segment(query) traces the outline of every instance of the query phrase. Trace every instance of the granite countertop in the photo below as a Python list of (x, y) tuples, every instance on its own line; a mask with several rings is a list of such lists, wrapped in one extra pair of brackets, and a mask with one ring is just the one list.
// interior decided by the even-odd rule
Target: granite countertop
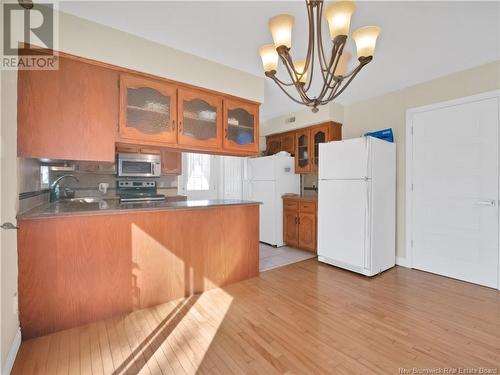
[(87, 203), (63, 200), (38, 206), (17, 216), (17, 220), (28, 219), (68, 216), (119, 213), (141, 211), (169, 210), (184, 209), (196, 209), (220, 206), (243, 205), (249, 205), (260, 204), (259, 202), (243, 200), (229, 199), (202, 200), (164, 201), (136, 202), (132, 203), (121, 203), (116, 199), (102, 199), (98, 201)]

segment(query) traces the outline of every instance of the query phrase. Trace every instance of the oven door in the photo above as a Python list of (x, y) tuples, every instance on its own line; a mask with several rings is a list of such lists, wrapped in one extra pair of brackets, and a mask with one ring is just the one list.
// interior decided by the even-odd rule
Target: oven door
[(130, 154), (118, 154), (118, 177), (158, 177), (161, 172), (160, 161), (159, 155)]

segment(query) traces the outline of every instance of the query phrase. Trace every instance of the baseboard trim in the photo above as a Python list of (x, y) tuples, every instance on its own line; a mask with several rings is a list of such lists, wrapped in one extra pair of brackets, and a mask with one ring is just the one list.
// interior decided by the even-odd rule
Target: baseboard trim
[(4, 375), (8, 375), (10, 374), (12, 369), (19, 349), (21, 344), (21, 331), (20, 326), (14, 338), (9, 351), (6, 358), (4, 365), (2, 369), (2, 374)]
[(396, 257), (396, 264), (403, 267), (408, 268), (412, 268), (412, 267), (407, 258), (400, 257)]

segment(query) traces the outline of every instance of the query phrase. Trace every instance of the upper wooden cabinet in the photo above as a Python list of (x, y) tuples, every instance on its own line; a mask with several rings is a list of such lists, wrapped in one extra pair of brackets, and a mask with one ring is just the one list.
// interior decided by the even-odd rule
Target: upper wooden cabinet
[(295, 173), (306, 173), (311, 171), (311, 150), (310, 137), (311, 133), (310, 129), (300, 131), (296, 132), (295, 145), (296, 143), (295, 162)]
[(281, 137), (278, 133), (278, 135), (271, 135), (266, 137), (266, 151), (268, 155), (272, 155), (280, 151), (281, 151)]
[(132, 75), (122, 74), (120, 78), (120, 123), (119, 132), (120, 138), (165, 143), (176, 143), (177, 139), (176, 124), (177, 119), (176, 86), (163, 82)]
[(216, 148), (222, 148), (222, 97), (196, 90), (178, 89), (178, 114), (179, 118), (178, 137), (178, 144), (183, 145)]
[(90, 161), (115, 161), (115, 143), (137, 145), (159, 149), (167, 148), (182, 151), (209, 152), (215, 154), (246, 156), (258, 154), (259, 138), (259, 104), (208, 90), (198, 88), (99, 62), (59, 53), (59, 70), (20, 70), (18, 74), (18, 157)]
[(166, 150), (162, 150), (161, 155), (161, 167), (163, 175), (168, 175), (172, 174), (174, 175), (178, 175), (182, 174), (182, 156), (181, 152)]
[(295, 132), (290, 132), (286, 133), (281, 134), (281, 150), (279, 151), (284, 151), (289, 152), (292, 156), (295, 155), (296, 150), (295, 149), (295, 140), (296, 142)]
[(318, 172), (319, 158), (319, 144), (328, 142), (330, 139), (329, 132), (330, 128), (327, 124), (322, 126), (318, 126), (311, 129), (310, 133), (311, 145), (310, 149), (311, 155), (311, 172)]
[(258, 105), (228, 99), (224, 101), (224, 115), (223, 119), (224, 129), (224, 135), (223, 144), (225, 149), (229, 149), (237, 151), (252, 151), (257, 152), (259, 147), (259, 135), (258, 126), (259, 110)]
[(341, 124), (332, 121), (284, 133), (274, 134), (266, 137), (266, 141), (267, 147), (266, 152), (269, 156), (280, 151), (286, 151), (295, 157), (295, 167), (296, 173), (300, 173), (305, 174), (318, 172), (319, 158), (319, 144), (342, 139)]
[(115, 142), (119, 112), (118, 72), (101, 66), (86, 63), (77, 59), (59, 56), (59, 70), (18, 70), (18, 157), (43, 158), (68, 160), (115, 161)]

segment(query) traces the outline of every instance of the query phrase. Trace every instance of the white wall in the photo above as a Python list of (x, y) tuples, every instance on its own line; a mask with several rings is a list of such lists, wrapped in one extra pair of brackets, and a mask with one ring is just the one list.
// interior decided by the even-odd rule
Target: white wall
[[(397, 257), (404, 259), (406, 255), (404, 225), (405, 211), (405, 118), (407, 109), (499, 89), (500, 85), (500, 60), (492, 63), (466, 70), (373, 98), (349, 105), (343, 106), (335, 103), (321, 107), (319, 113), (313, 114), (308, 108), (269, 120), (261, 125), (261, 150), (265, 150), (265, 136), (272, 134), (304, 127), (321, 122), (331, 120), (343, 123), (342, 132), (344, 138), (351, 138), (360, 136), (370, 131), (386, 128), (393, 128), (397, 150)], [(286, 124), (285, 119), (291, 116), (296, 116), (296, 122), (292, 124)]]
[(385, 128), (393, 128), (397, 150), (397, 256), (404, 259), (406, 255), (405, 242), (405, 136), (405, 118), (407, 109), (495, 90), (500, 88), (500, 60), (492, 63), (484, 65), (446, 76), (371, 99), (345, 106), (344, 111), (343, 138), (357, 137), (369, 131)]
[(144, 72), (232, 95), (262, 103), (264, 98), (264, 78), (216, 63), (127, 33), (61, 12), (59, 16), (59, 50), (68, 53)]
[[(59, 13), (59, 50), (75, 55), (97, 60), (183, 82), (252, 100), (262, 103), (264, 92), (264, 82), (263, 78), (231, 68), (116, 30), (67, 14)], [(17, 73), (4, 71), (1, 75), (1, 120), (2, 212), (2, 221), (14, 222), (18, 206), (16, 162), (17, 151), (16, 147), (17, 129)], [(8, 352), (18, 331), (19, 323), (14, 304), (14, 295), (17, 291), (17, 252), (15, 231), (2, 231), (1, 269), (1, 363), (3, 368)]]
[[(311, 109), (307, 108), (270, 119), (261, 123), (260, 132), (260, 136), (265, 136), (305, 127), (327, 121), (334, 121), (343, 123), (344, 117), (344, 108), (340, 104), (334, 103), (330, 103), (330, 104), (318, 107), (319, 111), (317, 113), (313, 113)], [(297, 119), (292, 123), (286, 123), (285, 120), (293, 116)]]

